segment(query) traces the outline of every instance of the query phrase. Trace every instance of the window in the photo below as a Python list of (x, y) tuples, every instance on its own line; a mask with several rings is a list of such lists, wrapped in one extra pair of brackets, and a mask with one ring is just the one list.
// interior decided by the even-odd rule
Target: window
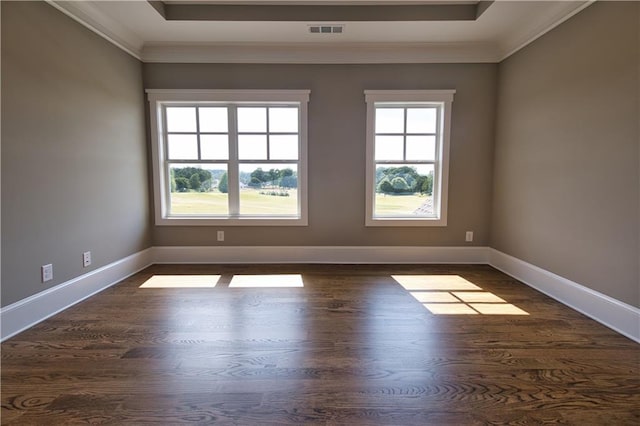
[(307, 225), (307, 213), (306, 174), (307, 104), (310, 92), (298, 90), (285, 91), (179, 90), (147, 90), (151, 111), (156, 225)]
[(454, 90), (387, 91), (367, 90), (365, 95), (367, 110), (366, 226), (446, 226), (450, 119)]

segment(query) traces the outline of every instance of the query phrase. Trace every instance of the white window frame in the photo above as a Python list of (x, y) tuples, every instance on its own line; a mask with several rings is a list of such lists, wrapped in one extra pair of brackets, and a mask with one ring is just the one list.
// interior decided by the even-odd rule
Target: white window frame
[[(366, 160), (366, 209), (365, 226), (447, 226), (449, 155), (452, 104), (455, 90), (364, 90), (367, 107)], [(440, 119), (440, 130), (436, 142), (436, 157), (434, 163), (434, 182), (433, 189), (435, 217), (415, 216), (374, 216), (375, 190), (375, 116), (376, 104), (385, 104), (409, 107), (416, 105), (436, 105), (441, 108)]]
[[(152, 146), (155, 221), (155, 225), (186, 226), (308, 226), (307, 158), (307, 137), (308, 105), (310, 90), (193, 90), (171, 89), (146, 89), (150, 110), (150, 122)], [(181, 103), (189, 105), (215, 103), (252, 104), (263, 104), (272, 105), (297, 103), (300, 110), (298, 164), (298, 216), (266, 216), (232, 215), (220, 217), (204, 216), (172, 216), (168, 215), (169, 189), (168, 174), (166, 164), (168, 160), (165, 150), (163, 123), (163, 105), (168, 104), (174, 105)], [(233, 158), (234, 152), (230, 149), (229, 167), (238, 164), (237, 155)], [(233, 196), (230, 191), (229, 196)]]

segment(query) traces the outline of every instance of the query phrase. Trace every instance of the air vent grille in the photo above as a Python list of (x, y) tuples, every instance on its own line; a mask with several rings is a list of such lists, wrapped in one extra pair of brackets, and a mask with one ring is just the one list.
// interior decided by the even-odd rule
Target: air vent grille
[(315, 34), (343, 34), (345, 25), (309, 25), (309, 32)]

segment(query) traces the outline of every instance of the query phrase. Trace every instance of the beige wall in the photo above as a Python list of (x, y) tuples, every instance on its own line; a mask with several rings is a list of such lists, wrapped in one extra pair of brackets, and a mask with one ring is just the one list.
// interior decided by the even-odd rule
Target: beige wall
[[(487, 245), (489, 231), (493, 134), (497, 66), (492, 64), (420, 65), (227, 65), (205, 64), (144, 64), (145, 88), (169, 89), (184, 88), (219, 89), (310, 89), (309, 118), (309, 227), (235, 227), (221, 228), (155, 226), (153, 233), (155, 245), (217, 245), (215, 230), (225, 229), (226, 245), (391, 245), (446, 246), (464, 245), (465, 230), (475, 230), (475, 245)], [(456, 89), (452, 120), (448, 226), (423, 228), (365, 228), (365, 141), (366, 111), (363, 93), (364, 89)]]
[(639, 2), (598, 2), (499, 65), (499, 76), (491, 246), (497, 249), (632, 305), (640, 306), (639, 261), (639, 96)]
[[(3, 2), (1, 3), (2, 109), (2, 306), (17, 301), (150, 246), (147, 167), (141, 63), (43, 2)], [(40, 281), (40, 265), (53, 263), (55, 280), (45, 283)], [(92, 250), (94, 264), (85, 270), (82, 266), (82, 252)]]

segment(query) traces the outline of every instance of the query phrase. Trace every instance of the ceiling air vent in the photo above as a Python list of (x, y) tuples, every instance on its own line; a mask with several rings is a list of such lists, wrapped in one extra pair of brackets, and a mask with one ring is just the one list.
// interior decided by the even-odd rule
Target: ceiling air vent
[(344, 32), (345, 25), (309, 25), (309, 33), (320, 34), (340, 34)]

